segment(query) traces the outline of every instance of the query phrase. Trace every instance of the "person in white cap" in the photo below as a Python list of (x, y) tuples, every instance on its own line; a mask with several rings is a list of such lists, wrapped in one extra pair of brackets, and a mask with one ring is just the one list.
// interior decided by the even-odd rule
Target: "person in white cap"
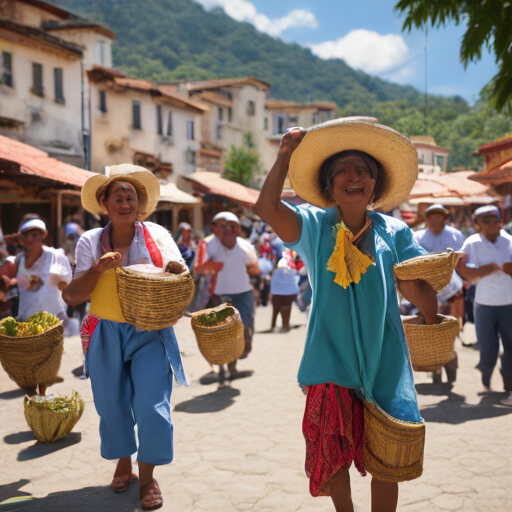
[(497, 207), (488, 205), (478, 208), (473, 215), (480, 232), (469, 237), (462, 248), (463, 253), (457, 265), (457, 272), (469, 282), (476, 283), (475, 304), (475, 325), (480, 354), (480, 360), (477, 367), (481, 372), (482, 383), (486, 391), (490, 391), (492, 374), (498, 358), (501, 337), (503, 352), (500, 358), (500, 370), (503, 380), (505, 391), (512, 391), (512, 238), (502, 232), (502, 225), (500, 212)]
[[(215, 236), (210, 239), (206, 247), (206, 261), (194, 269), (198, 274), (207, 271), (217, 271), (217, 278), (214, 293), (223, 300), (229, 299), (235, 308), (239, 311), (244, 325), (245, 349), (241, 357), (246, 358), (252, 348), (252, 339), (254, 327), (254, 296), (250, 276), (259, 275), (258, 257), (253, 246), (246, 240), (240, 238), (241, 227), (238, 217), (230, 212), (221, 212), (213, 217), (213, 223)], [(231, 380), (239, 375), (236, 368), (237, 360), (228, 365)], [(221, 379), (223, 374), (223, 368), (221, 367)]]
[(33, 314), (43, 311), (48, 312), (65, 321), (67, 305), (62, 298), (62, 292), (72, 278), (72, 271), (67, 257), (54, 249), (43, 244), (44, 240), (49, 233), (43, 220), (32, 215), (21, 224), (19, 231), (20, 239), (24, 249), (16, 258), (15, 263), (17, 270), (17, 275), (19, 294), (19, 309), (18, 316), (19, 320), (24, 321)]
[[(465, 241), (465, 237), (459, 230), (447, 224), (449, 213), (447, 209), (441, 204), (433, 204), (426, 209), (425, 214), (426, 229), (420, 230), (414, 233), (414, 237), (423, 248), (430, 252), (445, 252), (449, 248), (459, 252)], [(438, 301), (440, 305), (440, 312), (444, 314), (449, 314), (458, 319), (462, 326), (464, 314), (464, 305), (463, 282), (459, 275), (454, 271), (452, 278), (448, 286), (438, 294)], [(454, 358), (444, 366), (447, 375), (447, 379), (449, 383), (455, 382), (458, 365), (458, 358), (456, 354)], [(439, 384), (442, 380), (442, 368), (433, 372), (433, 381)]]

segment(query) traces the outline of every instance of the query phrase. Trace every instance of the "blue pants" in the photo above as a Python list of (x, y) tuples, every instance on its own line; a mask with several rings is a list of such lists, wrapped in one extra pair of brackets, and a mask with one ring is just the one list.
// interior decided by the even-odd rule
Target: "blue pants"
[(475, 303), (475, 325), (478, 343), (480, 351), (480, 360), (477, 368), (482, 372), (482, 383), (489, 387), (492, 374), (498, 358), (499, 348), (499, 338), (501, 337), (504, 352), (500, 359), (500, 371), (504, 377), (512, 378), (512, 305), (498, 306), (489, 306)]
[(223, 294), (221, 299), (227, 298), (231, 299), (233, 306), (239, 311), (246, 333), (250, 332), (245, 336), (252, 340), (254, 329), (254, 295), (252, 290), (237, 294)]
[(100, 320), (91, 338), (88, 354), (89, 371), (96, 410), (100, 418), (101, 454), (105, 459), (117, 459), (130, 456), (137, 451), (136, 438), (133, 426), (137, 425), (139, 446), (137, 460), (150, 464), (159, 465), (170, 463), (173, 458), (173, 430), (170, 413), (170, 402), (173, 375), (164, 345), (157, 331), (143, 332), (137, 330), (129, 324)]

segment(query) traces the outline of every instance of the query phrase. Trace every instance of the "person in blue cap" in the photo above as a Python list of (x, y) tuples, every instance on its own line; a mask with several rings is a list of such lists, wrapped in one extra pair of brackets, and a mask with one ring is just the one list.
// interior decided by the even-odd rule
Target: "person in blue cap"
[(490, 205), (478, 208), (474, 214), (474, 220), (480, 232), (468, 238), (462, 248), (463, 254), (457, 265), (457, 272), (466, 280), (476, 284), (475, 305), (475, 325), (480, 354), (480, 360), (477, 368), (481, 371), (483, 387), (487, 391), (491, 391), (491, 378), (499, 355), (499, 341), (501, 337), (504, 352), (500, 358), (500, 370), (503, 380), (505, 391), (512, 391), (512, 237), (503, 231), (500, 212), (497, 207)]

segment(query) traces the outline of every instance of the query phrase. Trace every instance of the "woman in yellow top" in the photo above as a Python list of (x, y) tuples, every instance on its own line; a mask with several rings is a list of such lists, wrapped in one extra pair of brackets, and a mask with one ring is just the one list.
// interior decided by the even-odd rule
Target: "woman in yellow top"
[[(110, 221), (106, 228), (87, 231), (79, 240), (76, 250), (76, 273), (62, 297), (69, 305), (76, 305), (91, 298), (90, 313), (83, 323), (81, 332), (86, 375), (90, 376), (95, 405), (100, 418), (101, 454), (106, 459), (119, 459), (111, 487), (117, 493), (127, 489), (133, 477), (131, 455), (137, 451), (141, 505), (145, 511), (162, 507), (163, 500), (158, 484), (153, 477), (154, 466), (170, 463), (173, 457), (172, 426), (170, 415), (170, 401), (173, 373), (178, 384), (186, 384), (179, 349), (172, 327), (156, 331), (139, 331), (124, 318), (118, 298), (115, 267), (139, 264), (152, 264), (173, 273), (181, 273), (187, 268), (172, 237), (164, 228), (149, 222), (142, 222), (156, 207), (160, 194), (160, 186), (156, 177), (144, 168), (128, 164), (107, 167), (105, 175), (95, 175), (87, 180), (82, 190), (82, 202), (84, 209), (95, 214), (101, 213), (109, 215)], [(138, 450), (134, 429), (136, 424), (138, 435)]]

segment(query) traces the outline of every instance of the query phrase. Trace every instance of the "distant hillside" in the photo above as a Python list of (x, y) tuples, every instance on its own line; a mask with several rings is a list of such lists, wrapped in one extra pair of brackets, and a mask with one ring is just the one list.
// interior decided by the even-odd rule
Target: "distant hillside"
[(222, 9), (207, 11), (198, 3), (187, 0), (56, 0), (58, 5), (107, 25), (116, 32), (118, 38), (114, 48), (114, 61), (116, 65), (136, 75), (161, 79), (194, 79), (253, 76), (271, 83), (273, 97), (300, 101), (327, 99), (335, 101), (342, 107), (352, 103), (369, 105), (378, 102), (397, 99), (415, 100), (419, 93), (412, 87), (393, 84), (352, 69), (341, 60), (326, 61), (314, 56), (311, 51), (296, 44), (288, 44), (257, 31), (251, 24), (238, 22), (226, 15)]
[(301, 46), (284, 42), (257, 31), (251, 24), (238, 22), (226, 15), (222, 9), (207, 11), (199, 4), (191, 0), (52, 0), (55, 4), (108, 26), (116, 32), (117, 40), (113, 47), (114, 64), (131, 75), (158, 80), (193, 80), (215, 78), (253, 76), (271, 83), (271, 97), (298, 101), (319, 100), (333, 100), (340, 106), (339, 115), (371, 115), (408, 136), (428, 133), (435, 137), (437, 144), (451, 149), (450, 166), (476, 167), (477, 163), (471, 155), (479, 145), (494, 139), (512, 130), (512, 120), (491, 110), (483, 103), (471, 109), (463, 98), (434, 96), (429, 98), (428, 119), (424, 114), (424, 100), (422, 94), (412, 87), (393, 84), (351, 68), (342, 60), (322, 60)]

